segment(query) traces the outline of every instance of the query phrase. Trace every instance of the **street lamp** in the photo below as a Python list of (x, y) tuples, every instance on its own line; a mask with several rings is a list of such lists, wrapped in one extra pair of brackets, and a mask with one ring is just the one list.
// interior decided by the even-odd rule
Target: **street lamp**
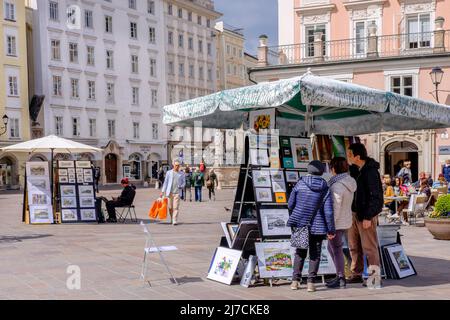
[(3, 123), (3, 127), (0, 128), (1, 132), (0, 131), (0, 136), (4, 134), (5, 132), (6, 134), (8, 121), (9, 120), (8, 116), (5, 114), (2, 118)]
[[(432, 81), (435, 86), (434, 96), (437, 102), (439, 103), (439, 91), (449, 92), (445, 90), (439, 90), (438, 88), (442, 80), (444, 72), (440, 67), (433, 67), (430, 73), (430, 78), (431, 76)], [(430, 93), (433, 94), (433, 92)]]

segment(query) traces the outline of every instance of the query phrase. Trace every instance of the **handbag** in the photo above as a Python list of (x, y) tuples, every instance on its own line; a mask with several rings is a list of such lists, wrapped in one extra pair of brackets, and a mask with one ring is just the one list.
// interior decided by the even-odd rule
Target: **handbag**
[(310, 224), (299, 228), (295, 227), (293, 227), (293, 228), (290, 241), (292, 247), (302, 249), (308, 249), (309, 247), (309, 225), (311, 225), (317, 213), (321, 208), (323, 203), (324, 197), (323, 192), (322, 192), (311, 219), (309, 223)]

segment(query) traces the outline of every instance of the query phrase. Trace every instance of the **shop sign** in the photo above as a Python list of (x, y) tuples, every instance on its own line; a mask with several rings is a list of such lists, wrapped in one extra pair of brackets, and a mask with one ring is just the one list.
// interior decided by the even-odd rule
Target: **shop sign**
[(450, 146), (439, 146), (439, 155), (450, 155)]

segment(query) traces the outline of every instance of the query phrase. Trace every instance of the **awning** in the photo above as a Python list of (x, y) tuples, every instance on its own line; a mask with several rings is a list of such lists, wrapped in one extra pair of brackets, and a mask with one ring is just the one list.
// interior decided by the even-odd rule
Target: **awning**
[(320, 134), (345, 135), (354, 135), (386, 131), (428, 129), (450, 127), (450, 107), (426, 101), (336, 80), (317, 76), (308, 73), (303, 76), (218, 92), (214, 94), (163, 107), (163, 122), (170, 125), (193, 126), (195, 121), (202, 121), (203, 127), (232, 129), (247, 125), (247, 117), (242, 112), (267, 108), (277, 108), (277, 128), (280, 129), (280, 134), (295, 135), (302, 131)]

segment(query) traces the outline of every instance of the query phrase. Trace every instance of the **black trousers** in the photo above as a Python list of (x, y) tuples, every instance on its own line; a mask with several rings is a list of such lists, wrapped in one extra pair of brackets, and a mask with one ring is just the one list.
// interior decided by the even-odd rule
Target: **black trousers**
[(116, 212), (114, 208), (126, 206), (122, 203), (123, 202), (110, 200), (106, 202), (106, 206), (108, 214), (108, 217), (111, 219), (116, 219)]
[[(325, 238), (325, 235), (314, 235), (310, 234), (309, 241), (309, 260), (308, 282), (313, 282), (315, 277), (317, 276), (318, 269), (319, 269), (321, 254), (322, 243)], [(294, 262), (293, 281), (301, 281), (303, 266), (308, 253), (308, 249), (301, 249), (297, 248), (295, 253)]]

